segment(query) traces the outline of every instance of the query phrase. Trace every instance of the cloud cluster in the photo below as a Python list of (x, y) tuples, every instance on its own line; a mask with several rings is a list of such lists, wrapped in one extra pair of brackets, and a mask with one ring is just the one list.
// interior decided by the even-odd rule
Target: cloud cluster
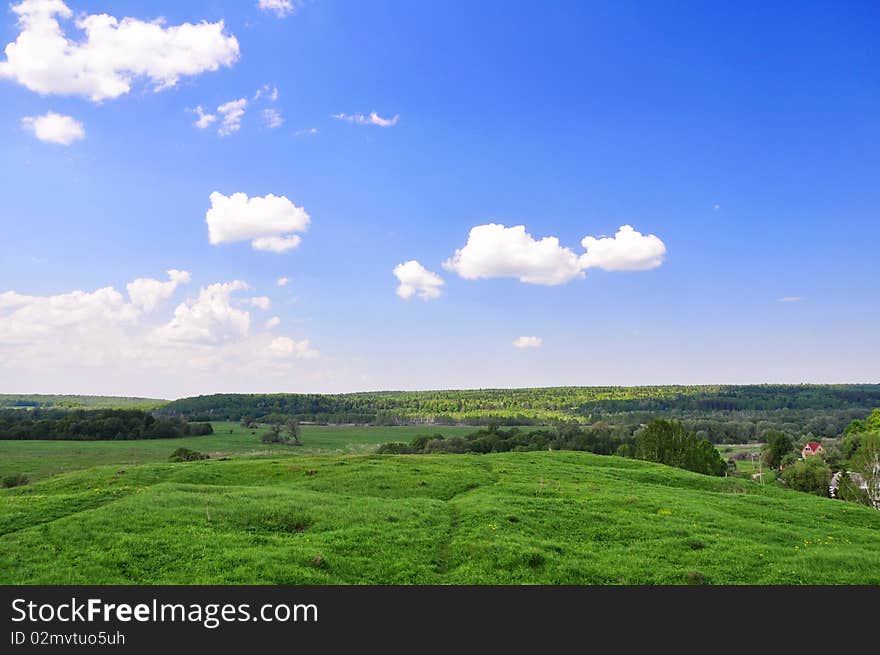
[[(190, 281), (189, 272), (170, 269), (167, 281), (141, 277), (126, 284), (127, 297), (109, 285), (90, 292), (79, 290), (53, 295), (37, 296), (8, 291), (0, 293), (0, 369), (9, 374), (64, 369), (75, 379), (89, 370), (100, 371), (100, 379), (108, 380), (119, 371), (132, 372), (158, 368), (176, 377), (192, 370), (221, 372), (251, 368), (266, 372), (284, 373), (295, 360), (315, 359), (319, 354), (307, 340), (296, 341), (290, 337), (275, 335), (268, 331), (281, 323), (276, 316), (265, 323), (264, 328), (254, 331), (249, 311), (235, 305), (235, 296), (247, 290), (249, 286), (242, 280), (210, 284), (199, 289), (198, 295), (178, 303), (169, 318), (160, 311), (162, 301), (170, 298), (178, 287)], [(258, 299), (257, 305), (267, 304)]]
[(69, 145), (74, 142), (85, 138), (85, 132), (83, 124), (71, 117), (50, 111), (44, 115), (23, 117), (22, 122), (23, 127), (31, 132), (41, 141), (63, 145)]
[(167, 274), (169, 279), (164, 282), (150, 278), (139, 278), (127, 284), (126, 288), (132, 305), (145, 312), (151, 312), (163, 301), (171, 297), (180, 285), (189, 283), (192, 275), (187, 271), (183, 271), (175, 269), (168, 269)]
[(311, 218), (303, 208), (294, 205), (287, 197), (270, 194), (264, 197), (249, 197), (244, 193), (233, 193), (230, 197), (216, 191), (210, 194), (211, 207), (206, 213), (210, 243), (214, 245), (242, 241), (250, 241), (253, 249), (281, 253), (297, 247), (302, 239), (298, 234), (307, 230)]
[(162, 20), (148, 22), (128, 17), (120, 19), (106, 14), (83, 14), (76, 17), (73, 25), (85, 35), (79, 42), (67, 37), (58, 19), (71, 20), (74, 12), (61, 0), (25, 0), (12, 6), (21, 30), (15, 41), (5, 46), (6, 60), (0, 62), (0, 77), (13, 80), (39, 94), (80, 95), (95, 102), (129, 93), (136, 78), (147, 78), (157, 90), (175, 86), (182, 76), (192, 76), (234, 64), (239, 56), (239, 45), (235, 36), (225, 33), (223, 21), (166, 26)]
[(656, 268), (663, 263), (666, 253), (666, 246), (656, 235), (643, 235), (628, 225), (621, 226), (615, 236), (603, 238), (586, 237), (581, 241), (586, 252), (579, 256), (570, 249), (561, 245), (557, 237), (532, 238), (523, 225), (509, 227), (499, 224), (490, 223), (473, 227), (470, 231), (467, 243), (443, 263), (443, 267), (466, 279), (482, 279), (512, 277), (526, 283), (551, 286), (562, 284), (577, 278), (583, 278), (588, 268), (600, 268), (607, 271), (641, 271)]
[(348, 114), (342, 113), (332, 114), (332, 118), (348, 122), (359, 125), (372, 125), (382, 127), (391, 127), (397, 124), (399, 119), (399, 114), (387, 119), (380, 116), (375, 112), (371, 112), (368, 116), (360, 113), (352, 114)]
[(438, 275), (428, 270), (416, 260), (410, 260), (396, 266), (393, 271), (399, 282), (396, 292), (399, 297), (407, 300), (415, 295), (424, 300), (434, 299), (441, 295), (441, 288), (445, 283)]

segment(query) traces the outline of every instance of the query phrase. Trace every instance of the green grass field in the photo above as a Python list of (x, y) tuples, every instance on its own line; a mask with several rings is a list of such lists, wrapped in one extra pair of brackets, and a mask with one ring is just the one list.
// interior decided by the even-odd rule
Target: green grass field
[(451, 427), (415, 426), (393, 427), (349, 426), (302, 426), (304, 446), (298, 447), (261, 443), (260, 435), (265, 429), (246, 430), (237, 423), (225, 422), (212, 422), (215, 431), (212, 435), (172, 439), (120, 441), (16, 441), (0, 440), (0, 478), (10, 475), (22, 474), (34, 481), (58, 474), (101, 465), (127, 465), (166, 462), (172, 451), (182, 446), (218, 457), (245, 454), (259, 454), (362, 453), (371, 452), (378, 444), (393, 441), (409, 441), (418, 435), (440, 432), (445, 436), (463, 436), (477, 429), (472, 427)]
[(242, 455), (191, 463), (100, 466), (48, 478), (24, 487), (0, 491), (0, 584), (416, 584), (684, 584), (688, 583), (807, 584), (880, 584), (880, 558), (877, 551), (880, 511), (734, 478), (713, 478), (641, 461), (576, 452), (539, 452), (480, 455), (393, 456), (293, 453), (289, 451), (258, 457)]

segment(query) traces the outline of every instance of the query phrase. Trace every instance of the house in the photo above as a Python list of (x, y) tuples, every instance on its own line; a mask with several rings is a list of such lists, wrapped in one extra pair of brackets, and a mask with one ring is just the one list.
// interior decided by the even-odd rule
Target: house
[(804, 446), (802, 450), (802, 458), (806, 459), (805, 458), (809, 456), (824, 453), (824, 449), (819, 442), (811, 441)]

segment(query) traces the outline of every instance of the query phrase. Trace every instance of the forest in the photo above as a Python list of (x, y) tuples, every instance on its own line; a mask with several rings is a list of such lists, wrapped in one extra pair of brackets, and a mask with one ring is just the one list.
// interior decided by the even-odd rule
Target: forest
[(740, 443), (762, 440), (769, 431), (781, 431), (794, 436), (836, 437), (854, 420), (866, 417), (873, 407), (880, 405), (880, 384), (851, 385), (654, 386), (634, 387), (557, 387), (553, 388), (375, 392), (331, 395), (313, 394), (216, 394), (176, 400), (157, 408), (157, 415), (176, 416), (199, 421), (216, 420), (281, 422), (292, 416), (305, 423), (392, 425), (430, 424), (435, 425), (553, 426), (566, 421), (603, 426), (621, 438), (659, 415), (680, 420), (686, 429), (714, 443)]
[(85, 441), (110, 440), (162, 439), (213, 434), (211, 423), (191, 423), (178, 417), (156, 417), (142, 410), (127, 409), (87, 410), (41, 409), (37, 408), (30, 410), (0, 410), (0, 440), (76, 440)]

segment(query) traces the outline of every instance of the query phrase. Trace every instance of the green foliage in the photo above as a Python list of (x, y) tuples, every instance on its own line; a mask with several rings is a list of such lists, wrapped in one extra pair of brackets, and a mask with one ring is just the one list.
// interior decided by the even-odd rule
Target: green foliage
[(765, 463), (772, 468), (778, 468), (782, 462), (783, 458), (794, 449), (794, 443), (790, 436), (785, 433), (774, 430), (768, 432), (765, 436), (767, 443), (763, 455)]
[(791, 489), (827, 497), (832, 473), (830, 468), (821, 456), (809, 456), (785, 468), (780, 475), (780, 479)]
[(168, 402), (167, 400), (133, 397), (93, 396), (74, 395), (10, 394), (0, 394), (0, 408), (14, 408), (33, 409), (37, 408), (52, 409), (137, 409), (148, 411), (160, 407)]
[(204, 460), (210, 458), (210, 455), (201, 453), (197, 451), (184, 447), (180, 447), (173, 452), (169, 458), (169, 462), (184, 462)]
[(638, 458), (709, 475), (722, 475), (727, 469), (727, 465), (713, 444), (705, 439), (697, 439), (696, 435), (687, 431), (679, 421), (662, 419), (656, 419), (638, 431), (635, 437), (635, 453)]
[(52, 409), (48, 410), (40, 409), (28, 410), (15, 409), (11, 410), (0, 410), (0, 439), (17, 440), (43, 439), (52, 440), (74, 440), (78, 441), (101, 440), (161, 439), (188, 436), (202, 436), (214, 432), (210, 423), (193, 424), (176, 417), (155, 417), (150, 413), (137, 409), (68, 410)]
[(27, 485), (30, 481), (28, 477), (24, 475), (20, 474), (16, 474), (3, 477), (2, 482), (2, 488), (10, 488)]
[(860, 446), (850, 461), (850, 467), (860, 478), (862, 483), (860, 487), (864, 492), (864, 496), (870, 505), (880, 510), (880, 432), (872, 432), (863, 434)]
[[(599, 454), (613, 454), (625, 446), (631, 448), (631, 439), (625, 435), (617, 436), (605, 425), (582, 426), (573, 422), (559, 424), (554, 430), (544, 429), (525, 430), (517, 427), (506, 429), (493, 424), (486, 428), (461, 437), (457, 435), (447, 439), (441, 434), (417, 436), (409, 445), (398, 443), (387, 443), (380, 446), (378, 452), (382, 454), (470, 453), (484, 454), (514, 451), (518, 452), (542, 450), (573, 450), (593, 452)], [(620, 443), (620, 439), (625, 439), (625, 443)]]
[(687, 428), (716, 443), (737, 443), (759, 440), (772, 428), (796, 436), (809, 432), (827, 437), (839, 434), (853, 419), (862, 417), (880, 402), (880, 385), (753, 385), (743, 386), (563, 387), (532, 389), (495, 389), (410, 392), (378, 392), (332, 395), (310, 394), (220, 394), (182, 399), (169, 403), (158, 410), (165, 415), (185, 416), (193, 420), (241, 420), (250, 416), (262, 422), (297, 417), (301, 422), (370, 424), (380, 426), (428, 423), (442, 425), (454, 424), (519, 426), (551, 424), (561, 422), (594, 423), (599, 420), (630, 432), (659, 413), (675, 415)]

